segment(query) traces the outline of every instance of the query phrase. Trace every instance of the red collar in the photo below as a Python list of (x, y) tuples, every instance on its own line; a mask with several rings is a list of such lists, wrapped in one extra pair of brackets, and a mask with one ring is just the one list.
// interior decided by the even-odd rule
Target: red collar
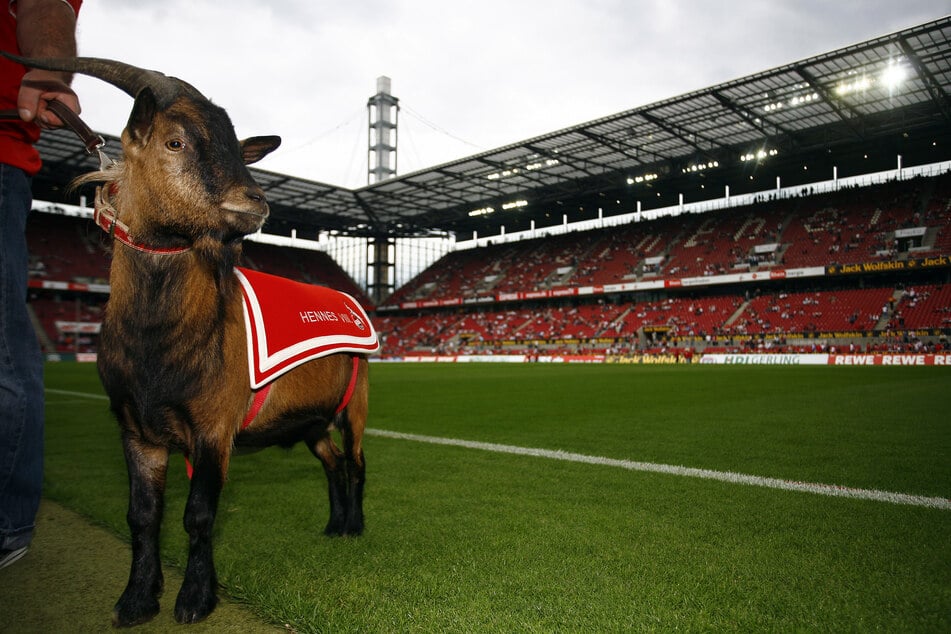
[(164, 255), (179, 254), (187, 251), (191, 248), (187, 246), (173, 247), (155, 247), (135, 240), (130, 233), (128, 227), (118, 219), (118, 213), (112, 205), (110, 200), (117, 190), (115, 183), (111, 183), (107, 186), (97, 187), (94, 205), (94, 220), (97, 225), (119, 242), (138, 251), (153, 254)]

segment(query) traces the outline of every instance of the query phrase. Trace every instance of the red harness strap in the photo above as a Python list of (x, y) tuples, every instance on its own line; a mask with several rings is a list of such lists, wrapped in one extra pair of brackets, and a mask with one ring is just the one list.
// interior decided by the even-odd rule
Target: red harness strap
[[(262, 408), (273, 383), (269, 383), (259, 390), (255, 391), (251, 405), (242, 423), (241, 430), (246, 429), (254, 420)], [(359, 357), (353, 355), (352, 359), (353, 365), (350, 379), (346, 390), (339, 405), (335, 411), (335, 415), (341, 413), (348, 405), (355, 391), (358, 376), (359, 364)], [(186, 452), (185, 458), (187, 478), (191, 479), (193, 475), (193, 467)]]
[(359, 363), (359, 357), (353, 356), (352, 358), (353, 366), (349, 384), (340, 404), (334, 414), (338, 414), (346, 408), (350, 401), (354, 393), (358, 377)]
[[(249, 409), (241, 425), (241, 430), (246, 429), (251, 423), (260, 411), (266, 399), (272, 384), (267, 384), (260, 389), (254, 392), (253, 399)], [(187, 452), (185, 455), (186, 473), (189, 480), (193, 477), (193, 467), (190, 461)]]
[(242, 423), (241, 430), (246, 429), (253, 421), (263, 406), (271, 387), (273, 384), (269, 383), (254, 393), (254, 396), (250, 407)]

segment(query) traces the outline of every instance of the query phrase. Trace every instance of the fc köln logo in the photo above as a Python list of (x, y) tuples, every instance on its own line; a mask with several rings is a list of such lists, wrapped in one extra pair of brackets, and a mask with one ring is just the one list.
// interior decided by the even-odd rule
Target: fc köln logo
[(360, 315), (348, 304), (344, 302), (344, 305), (347, 309), (351, 316), (353, 323), (358, 329), (362, 331), (366, 329), (366, 325), (364, 321)]

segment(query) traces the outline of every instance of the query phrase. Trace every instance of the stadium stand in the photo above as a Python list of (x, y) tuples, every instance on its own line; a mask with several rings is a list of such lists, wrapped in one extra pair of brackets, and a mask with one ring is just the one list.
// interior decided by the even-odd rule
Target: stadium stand
[(348, 293), (368, 308), (372, 308), (372, 303), (366, 294), (340, 266), (325, 252), (291, 247), (284, 247), (250, 241), (246, 241), (243, 248), (244, 266), (306, 283), (331, 287)]
[[(944, 177), (931, 196), (921, 190), (927, 183), (895, 183), (792, 200), (770, 201), (711, 214), (689, 214), (611, 228), (490, 246), (474, 250), (451, 252), (397, 292), (387, 302), (393, 305), (413, 301), (433, 301), (566, 287), (609, 284), (660, 277), (688, 278), (728, 274), (732, 272), (799, 268), (876, 261), (924, 253), (951, 253), (951, 229), (948, 225), (950, 180)], [(920, 226), (925, 223), (928, 230), (919, 245), (899, 244), (894, 235), (895, 230)]]
[(916, 189), (909, 190), (903, 182), (873, 188), (849, 190), (822, 197), (796, 214), (788, 230), (782, 237), (792, 246), (783, 262), (786, 267), (819, 266), (831, 263), (846, 264), (891, 257), (897, 253), (893, 238), (888, 238), (896, 229), (912, 226), (920, 203)]
[(439, 261), (439, 266), (430, 267), (396, 292), (390, 297), (389, 302), (405, 302), (442, 299), (451, 297), (488, 295), (522, 247), (512, 244), (487, 247), (487, 250), (450, 252)]
[[(47, 351), (64, 352), (94, 352), (98, 341), (98, 330), (97, 325), (101, 322), (104, 303), (104, 297), (93, 294), (74, 294), (68, 299), (59, 294), (47, 294), (43, 296), (34, 292), (30, 299), (30, 306), (42, 329), (41, 339)], [(86, 324), (92, 326), (85, 331), (76, 324)]]
[(778, 240), (777, 232), (776, 210), (744, 208), (729, 210), (725, 213), (697, 215), (685, 223), (679, 236), (674, 237), (668, 258), (669, 264), (663, 268), (664, 274), (686, 277), (721, 275), (740, 268), (756, 268), (762, 264), (773, 264), (771, 257), (758, 258), (754, 251), (756, 246), (774, 243)]
[(892, 311), (891, 301), (895, 291), (890, 288), (856, 289), (833, 291), (769, 294), (754, 298), (742, 313), (734, 330), (743, 334), (839, 332), (871, 331), (877, 327), (880, 321), (889, 319)]
[(673, 297), (656, 301), (632, 304), (620, 324), (614, 331), (623, 335), (633, 335), (643, 328), (647, 328), (677, 336), (704, 337), (708, 334), (721, 334), (729, 330), (728, 323), (743, 304), (743, 297), (738, 295), (704, 297), (700, 299)]
[(28, 216), (26, 232), (31, 255), (31, 277), (65, 281), (91, 281), (104, 282), (108, 277), (108, 261), (103, 246), (102, 233), (91, 221), (81, 218), (42, 213), (33, 213)]
[[(507, 294), (623, 283), (627, 281), (721, 276), (732, 273), (901, 260), (926, 255), (951, 256), (951, 176), (895, 183), (788, 200), (767, 201), (714, 213), (681, 215), (622, 226), (451, 252), (392, 295), (389, 304), (437, 302), (457, 298), (498, 298)], [(614, 349), (626, 341), (639, 348), (685, 342), (700, 348), (722, 339), (798, 338), (847, 333), (863, 337), (900, 331), (943, 330), (951, 327), (951, 286), (945, 282), (904, 285), (904, 280), (883, 280), (873, 288), (827, 288), (780, 290), (756, 287), (750, 299), (749, 289), (702, 293), (664, 292), (655, 297), (636, 295), (577, 297), (525, 305), (490, 302), (479, 307), (421, 310), (412, 315), (379, 313), (374, 321), (384, 337), (384, 354), (394, 356), (478, 352), (502, 353), (535, 349)], [(32, 308), (51, 348), (61, 351), (95, 350), (95, 335), (64, 332), (56, 322), (97, 323), (101, 318), (103, 295), (40, 290), (43, 281), (104, 284), (108, 278), (108, 257), (101, 232), (87, 219), (35, 212), (30, 218), (28, 234), (32, 255)], [(344, 290), (370, 306), (366, 293), (324, 252), (246, 242), (245, 265), (308, 283), (323, 284)], [(895, 231), (923, 227), (912, 240), (897, 240)]]
[(951, 283), (942, 285), (925, 285), (912, 287), (903, 293), (891, 317), (890, 326), (896, 330), (938, 328), (945, 329), (951, 326)]
[[(740, 272), (779, 270), (904, 260), (925, 256), (951, 256), (951, 175), (784, 200), (768, 200), (715, 213), (680, 215), (620, 226), (450, 252), (395, 293), (387, 303), (416, 305), (414, 314), (379, 312), (374, 321), (384, 337), (384, 355), (396, 356), (476, 352), (501, 353), (539, 349), (615, 349), (623, 345), (644, 349), (676, 343), (702, 348), (722, 340), (750, 341), (773, 337), (785, 340), (847, 333), (859, 337), (909, 331), (942, 331), (951, 327), (951, 287), (944, 278), (937, 282), (882, 278), (871, 288), (756, 288), (727, 286), (722, 292), (671, 289), (656, 293), (557, 298), (525, 304), (496, 302), (500, 296), (556, 289), (600, 286), (635, 281), (714, 277)], [(64, 332), (56, 322), (96, 323), (100, 320), (104, 295), (42, 289), (42, 282), (107, 283), (108, 257), (101, 232), (87, 219), (34, 212), (28, 226), (33, 278), (31, 304), (49, 347), (60, 351), (95, 350), (95, 335)], [(323, 284), (344, 290), (370, 306), (366, 293), (324, 252), (245, 242), (246, 266), (309, 283)], [(447, 300), (483, 298), (478, 307), (420, 308)], [(896, 239), (898, 229), (917, 229), (910, 240)]]
[[(388, 303), (394, 305), (407, 299), (436, 306), (440, 301), (563, 288), (617, 284), (625, 281), (720, 276), (733, 273), (912, 261), (925, 255), (951, 256), (951, 177), (947, 176), (898, 182), (784, 200), (766, 200), (722, 212), (668, 217), (652, 221), (449, 253), (394, 295)], [(700, 348), (719, 339), (763, 341), (766, 337), (803, 342), (812, 337), (867, 342), (871, 336), (894, 338), (895, 331), (926, 330), (936, 333), (951, 326), (951, 291), (946, 283), (920, 285), (904, 292), (905, 280), (880, 277), (861, 281), (870, 288), (848, 288), (848, 280), (839, 279), (836, 287), (814, 281), (815, 289), (798, 289), (787, 281), (788, 291), (758, 286), (738, 292), (706, 293), (698, 296), (670, 291), (657, 298), (627, 295), (587, 302), (576, 297), (525, 308), (499, 310), (493, 306), (446, 313), (436, 308), (416, 314), (410, 323), (382, 312), (378, 326), (389, 335), (386, 354), (434, 354), (471, 349), (473, 344), (496, 351), (523, 351), (537, 345), (562, 350), (566, 342), (607, 350), (629, 340), (646, 349), (656, 343), (687, 342)], [(898, 240), (896, 231), (918, 228), (912, 240)], [(936, 277), (947, 278), (946, 269), (940, 268)]]
[[(664, 264), (665, 252), (669, 244), (666, 237), (677, 220), (665, 219), (649, 223), (636, 224), (605, 230), (591, 231), (589, 237), (591, 244), (566, 282), (576, 286), (613, 284), (658, 275)], [(577, 234), (579, 241), (586, 234)]]

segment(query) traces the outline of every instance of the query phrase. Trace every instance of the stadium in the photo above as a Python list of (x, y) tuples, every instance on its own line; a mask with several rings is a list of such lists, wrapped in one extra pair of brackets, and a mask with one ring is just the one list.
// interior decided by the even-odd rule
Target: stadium
[[(340, 544), (315, 535), (324, 504), (307, 450), (265, 451), (235, 460), (224, 495), (219, 557), (222, 592), (251, 612), (260, 631), (419, 631), (822, 630), (946, 631), (951, 624), (951, 440), (944, 410), (950, 378), (944, 368), (803, 368), (807, 365), (951, 366), (951, 19), (945, 18), (409, 174), (377, 168), (375, 183), (353, 190), (252, 168), (269, 199), (271, 219), (243, 245), (246, 267), (346, 291), (364, 304), (384, 342), (372, 366), (367, 535)], [(48, 360), (47, 498), (125, 540), (126, 480), (121, 450), (91, 363), (96, 358), (99, 326), (110, 288), (107, 238), (91, 221), (91, 190), (69, 191), (69, 182), (96, 166), (70, 131), (59, 129), (40, 138), (44, 169), (34, 180), (35, 211), (27, 228), (31, 251), (30, 310)], [(183, 567), (186, 543), (177, 530), (188, 482), (170, 476), (164, 550), (171, 569)], [(83, 629), (105, 622), (125, 572), (103, 573), (96, 564), (71, 572), (97, 596), (101, 577), (116, 576)], [(228, 627), (226, 612), (210, 617), (208, 631)]]
[[(946, 69), (948, 20), (939, 21), (415, 173), (382, 179), (361, 189), (349, 190), (257, 170), (254, 177), (265, 187), (273, 212), (261, 241), (247, 244), (248, 266), (347, 290), (376, 311), (377, 325), (386, 338), (383, 358), (439, 358), (505, 355), (523, 358), (622, 359), (681, 350), (697, 360), (702, 353), (842, 351), (942, 351), (951, 319), (949, 197), (949, 113)], [(78, 220), (36, 213), (31, 228), (35, 256), (33, 305), (47, 350), (62, 353), (94, 351), (97, 313), (107, 293), (108, 260), (98, 247), (101, 236)], [(34, 187), (47, 209), (81, 202), (61, 195), (70, 180), (94, 164), (67, 130), (41, 141), (46, 167)], [(406, 270), (430, 265), (408, 280)], [(310, 246), (282, 248), (273, 243)]]

